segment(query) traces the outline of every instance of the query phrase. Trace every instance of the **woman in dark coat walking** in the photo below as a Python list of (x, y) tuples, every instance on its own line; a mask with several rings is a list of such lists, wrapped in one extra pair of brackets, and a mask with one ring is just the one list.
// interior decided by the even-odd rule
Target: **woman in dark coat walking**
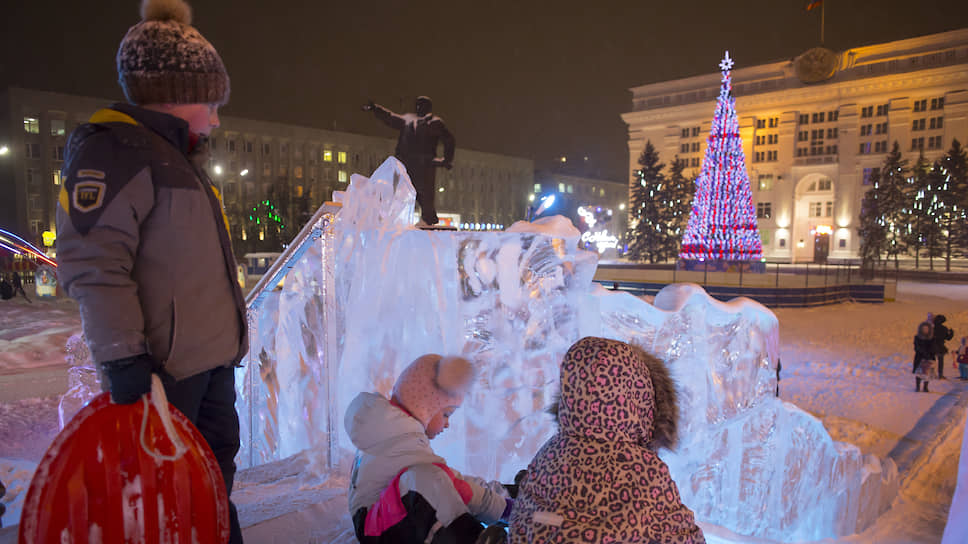
[(922, 380), (924, 383), (924, 391), (928, 393), (928, 382), (935, 376), (934, 365), (934, 352), (933, 348), (934, 344), (931, 325), (925, 323), (921, 323), (918, 328), (918, 334), (914, 337), (915, 363), (916, 392), (920, 391)]

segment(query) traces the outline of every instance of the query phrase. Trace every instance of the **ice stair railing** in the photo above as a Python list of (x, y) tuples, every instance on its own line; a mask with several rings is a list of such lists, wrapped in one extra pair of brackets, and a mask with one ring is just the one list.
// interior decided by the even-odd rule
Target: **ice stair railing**
[[(316, 468), (323, 472), (333, 464), (337, 445), (332, 440), (337, 423), (329, 407), (330, 387), (336, 381), (330, 375), (335, 357), (331, 350), (334, 343), (333, 313), (335, 309), (332, 255), (333, 240), (332, 227), (340, 208), (338, 204), (327, 203), (318, 209), (285, 250), (258, 282), (246, 298), (249, 350), (236, 374), (237, 406), (240, 417), (241, 448), (236, 460), (241, 469), (284, 458), (310, 447), (318, 453), (312, 459), (327, 466)], [(298, 361), (298, 364), (279, 365), (278, 361)], [(302, 341), (290, 341), (294, 334)]]

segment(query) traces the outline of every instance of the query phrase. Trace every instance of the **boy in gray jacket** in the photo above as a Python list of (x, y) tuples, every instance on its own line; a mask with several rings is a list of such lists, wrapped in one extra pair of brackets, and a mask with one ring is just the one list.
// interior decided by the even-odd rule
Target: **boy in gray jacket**
[[(197, 427), (213, 451), (223, 474), (227, 491), (231, 492), (235, 470), (234, 458), (239, 448), (239, 423), (235, 405), (234, 369), (248, 349), (244, 299), (235, 278), (236, 265), (219, 194), (202, 167), (207, 157), (207, 135), (219, 125), (217, 109), (229, 100), (229, 77), (215, 48), (191, 25), (191, 9), (181, 0), (144, 0), (141, 22), (128, 29), (116, 56), (119, 80), (129, 104), (117, 104), (96, 113), (70, 135), (63, 172), (64, 182), (57, 209), (59, 281), (79, 303), (85, 337), (114, 403), (133, 403), (150, 389), (152, 372), (162, 375), (168, 400)], [(230, 504), (231, 542), (242, 542), (235, 506)]]

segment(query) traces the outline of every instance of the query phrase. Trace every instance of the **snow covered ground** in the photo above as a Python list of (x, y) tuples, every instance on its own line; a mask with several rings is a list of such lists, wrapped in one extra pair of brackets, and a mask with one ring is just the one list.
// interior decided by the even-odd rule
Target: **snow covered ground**
[[(956, 481), (968, 399), (968, 382), (953, 380), (931, 382), (931, 393), (915, 393), (911, 372), (912, 340), (916, 326), (930, 312), (945, 314), (958, 339), (968, 333), (968, 286), (900, 283), (897, 302), (880, 305), (845, 304), (811, 309), (779, 309), (782, 370), (781, 397), (820, 417), (834, 439), (855, 443), (866, 453), (893, 457), (903, 478), (900, 493), (892, 508), (869, 530), (837, 542), (940, 542)], [(63, 347), (68, 336), (79, 330), (80, 323), (75, 304), (64, 300), (29, 303), (21, 300), (0, 301), (0, 481), (7, 485), (5, 527), (16, 522), (31, 472), (57, 430), (57, 396), (67, 387)], [(345, 480), (339, 477), (324, 481), (304, 479), (305, 458), (299, 456), (239, 473), (233, 497), (238, 504), (247, 542), (355, 542), (346, 512)], [(750, 542), (718, 527), (704, 525), (709, 542)], [(15, 530), (0, 530), (0, 543), (16, 541)], [(945, 376), (958, 376), (949, 361)]]

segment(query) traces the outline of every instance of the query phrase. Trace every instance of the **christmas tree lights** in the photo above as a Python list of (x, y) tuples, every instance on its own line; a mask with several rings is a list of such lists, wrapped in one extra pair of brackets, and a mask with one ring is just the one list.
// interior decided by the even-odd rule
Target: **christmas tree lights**
[(732, 95), (731, 74), (733, 63), (727, 52), (720, 66), (722, 72), (721, 89), (700, 173), (696, 181), (696, 191), (691, 213), (680, 251), (680, 258), (686, 260), (758, 261), (762, 259), (762, 245), (758, 230), (750, 183), (746, 168), (735, 107), (735, 99)]

